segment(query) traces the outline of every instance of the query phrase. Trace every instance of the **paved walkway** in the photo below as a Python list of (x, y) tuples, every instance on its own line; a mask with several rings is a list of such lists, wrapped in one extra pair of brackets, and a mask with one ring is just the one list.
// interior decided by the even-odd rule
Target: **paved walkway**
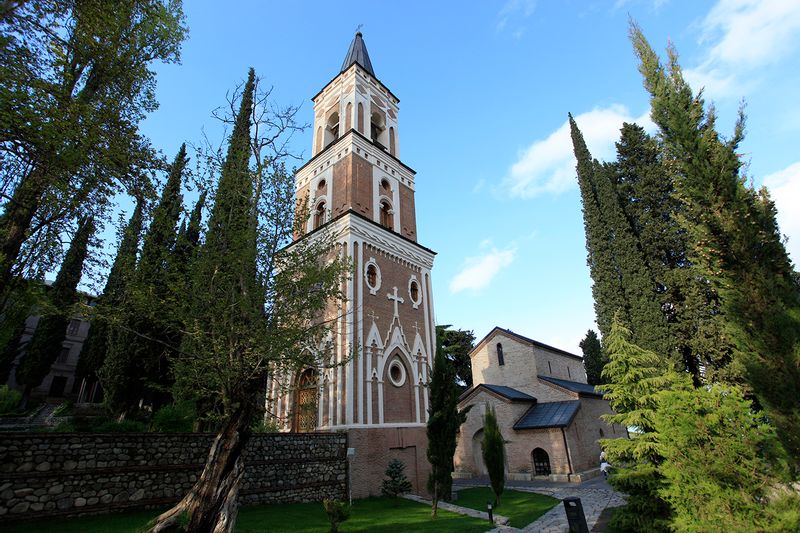
[[(565, 483), (546, 481), (506, 481), (506, 488), (527, 492), (533, 492), (553, 497), (562, 500), (568, 497), (580, 497), (589, 530), (593, 529), (603, 510), (609, 507), (617, 507), (625, 504), (624, 496), (614, 490), (601, 476), (582, 483)], [(505, 526), (501, 526), (491, 531), (496, 532), (553, 533), (569, 532), (569, 528), (563, 504), (559, 504), (537, 520), (522, 529)], [(454, 480), (454, 490), (477, 486), (489, 486), (488, 478), (479, 478), (470, 480)]]

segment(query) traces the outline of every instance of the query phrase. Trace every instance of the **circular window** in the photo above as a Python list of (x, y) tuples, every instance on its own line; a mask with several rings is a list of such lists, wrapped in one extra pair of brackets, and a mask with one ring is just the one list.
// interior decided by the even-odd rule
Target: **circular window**
[(376, 263), (373, 258), (370, 258), (365, 267), (364, 272), (364, 278), (370, 293), (374, 295), (381, 286), (381, 273)]
[(419, 283), (414, 279), (412, 279), (409, 284), (409, 295), (413, 303), (416, 305), (420, 304), (421, 299), (419, 287)]
[(386, 191), (391, 191), (391, 188), (389, 183), (386, 179), (382, 179), (384, 180), (381, 180), (381, 188)]
[(326, 186), (326, 182), (325, 179), (323, 179), (319, 181), (318, 186), (317, 184), (318, 189), (322, 189)]
[(389, 378), (393, 385), (397, 387), (401, 386), (405, 383), (406, 375), (405, 367), (403, 365), (397, 358), (391, 362), (389, 369)]

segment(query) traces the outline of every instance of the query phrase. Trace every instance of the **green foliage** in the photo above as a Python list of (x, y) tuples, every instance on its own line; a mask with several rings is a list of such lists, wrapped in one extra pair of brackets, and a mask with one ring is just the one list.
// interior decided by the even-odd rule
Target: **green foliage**
[[(128, 285), (134, 272), (143, 217), (144, 200), (139, 199), (129, 221), (122, 231), (120, 244), (108, 275), (102, 295), (97, 300), (89, 331), (81, 351), (76, 371), (77, 377), (84, 377), (92, 380), (97, 378), (100, 370), (105, 362), (109, 346), (110, 329), (114, 327), (111, 322), (111, 314), (121, 306), (129, 289)], [(121, 378), (125, 376), (114, 376), (102, 384), (104, 388), (113, 398), (115, 394), (112, 380)]]
[(607, 357), (603, 352), (600, 341), (596, 333), (592, 330), (588, 330), (586, 335), (579, 345), (582, 350), (583, 358), (583, 363), (587, 377), (587, 383), (594, 385), (598, 385), (604, 383), (602, 372), (603, 368), (607, 361)]
[[(48, 270), (67, 222), (81, 211), (103, 216), (109, 199), (124, 187), (132, 190), (141, 187), (142, 176), (158, 162), (155, 153), (137, 129), (145, 114), (156, 109), (154, 61), (176, 62), (186, 32), (180, 0), (123, 0), (118, 2), (53, 0), (17, 2), (0, 21), (0, 38), (3, 60), (0, 64), (0, 92), (4, 96), (0, 114), (2, 130), (0, 179), (12, 194), (0, 219), (0, 301), (4, 300), (13, 277)], [(19, 265), (17, 260), (23, 248), (28, 261)]]
[(657, 468), (664, 460), (659, 445), (659, 435), (654, 422), (658, 405), (659, 392), (667, 390), (688, 390), (692, 387), (685, 377), (661, 366), (662, 362), (658, 355), (632, 344), (629, 340), (630, 332), (615, 318), (606, 341), (610, 359), (603, 369), (605, 398), (615, 413), (601, 417), (608, 423), (632, 429), (629, 439), (605, 439), (600, 441), (614, 469), (609, 481), (617, 490), (628, 494), (628, 504), (615, 514), (611, 525), (622, 531), (663, 531), (667, 529), (670, 515), (670, 506), (659, 493), (666, 483)]
[(491, 406), (487, 405), (484, 417), (483, 438), (481, 444), (482, 452), (482, 456), (488, 472), (491, 486), (494, 496), (494, 507), (498, 506), (504, 489), (505, 481), (505, 442), (501, 433), (494, 410)]
[(154, 413), (151, 424), (152, 430), (156, 432), (164, 432), (168, 433), (175, 432), (191, 432), (197, 417), (195, 408), (193, 404), (189, 402), (177, 402), (162, 407)]
[(19, 403), (22, 396), (20, 392), (10, 388), (6, 385), (2, 385), (0, 388), (0, 415), (16, 414)]
[(793, 270), (775, 220), (775, 208), (766, 190), (757, 191), (748, 186), (737, 150), (744, 134), (744, 116), (742, 112), (730, 139), (724, 139), (716, 132), (716, 118), (713, 108), (707, 108), (701, 94), (695, 95), (684, 79), (674, 49), (668, 48), (666, 66), (662, 64), (635, 22), (631, 27), (631, 37), (646, 88), (651, 96), (652, 117), (659, 129), (664, 161), (674, 175), (675, 192), (681, 207), (679, 222), (688, 239), (687, 256), (720, 301), (712, 325), (725, 336), (728, 352), (717, 374), (718, 381), (743, 385), (745, 394), (753, 394), (776, 428), (781, 441), (797, 467), (800, 460), (800, 406), (800, 303)]
[(455, 369), (446, 357), (442, 338), (437, 336), (437, 346), (429, 386), (429, 416), (426, 430), (428, 439), (427, 457), (432, 469), (427, 484), (433, 502), (432, 515), (436, 516), (439, 500), (450, 499), (452, 486), (453, 459), (457, 443), (458, 429), (466, 419), (467, 411), (458, 411), (459, 388), (455, 381)]
[(89, 239), (95, 230), (92, 218), (85, 218), (79, 221), (78, 227), (55, 281), (49, 293), (49, 307), (45, 308), (28, 346), (16, 370), (17, 381), (25, 386), (25, 396), (42, 382), (61, 351), (66, 332), (67, 325), (74, 311), (73, 306), (78, 302), (77, 286), (81, 278), (85, 258), (87, 254)]
[(389, 463), (385, 472), (385, 477), (382, 482), (381, 493), (384, 496), (395, 498), (403, 494), (408, 493), (412, 490), (412, 486), (405, 474), (405, 466), (403, 462), (397, 459), (393, 459)]
[(337, 533), (339, 530), (339, 525), (349, 519), (351, 511), (350, 505), (347, 503), (325, 498), (323, 501), (323, 507), (329, 520), (331, 533)]
[(106, 417), (89, 417), (75, 416), (59, 424), (53, 428), (53, 432), (58, 432), (105, 433), (117, 433), (146, 432), (148, 428), (147, 423), (137, 420), (119, 420)]
[(472, 387), (472, 380), (471, 361), (469, 355), (473, 348), (475, 340), (475, 336), (472, 330), (468, 330), (452, 329), (452, 325), (436, 325), (436, 338), (442, 340), (442, 345), (448, 360), (454, 368), (456, 382), (463, 390)]
[[(737, 388), (716, 385), (690, 390), (664, 391), (658, 395), (659, 408), (654, 419), (656, 432), (660, 433), (659, 448), (664, 460), (658, 469), (665, 482), (659, 493), (672, 507), (673, 514), (670, 526), (677, 531), (778, 531), (775, 514), (765, 512), (772, 484), (785, 475), (782, 450), (773, 430), (753, 409)], [(798, 530), (799, 520), (791, 530)]]

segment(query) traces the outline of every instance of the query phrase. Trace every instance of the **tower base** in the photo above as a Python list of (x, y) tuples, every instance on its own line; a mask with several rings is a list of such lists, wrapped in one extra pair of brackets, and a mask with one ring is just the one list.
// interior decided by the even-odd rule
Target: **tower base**
[(402, 461), (405, 466), (405, 474), (412, 485), (414, 494), (427, 495), (427, 482), (431, 468), (427, 458), (427, 443), (426, 426), (408, 427), (352, 428), (347, 430), (348, 438), (348, 447), (353, 449), (354, 454), (349, 457), (349, 470), (351, 493), (352, 498), (362, 498), (381, 495), (381, 487), (389, 462), (394, 459)]

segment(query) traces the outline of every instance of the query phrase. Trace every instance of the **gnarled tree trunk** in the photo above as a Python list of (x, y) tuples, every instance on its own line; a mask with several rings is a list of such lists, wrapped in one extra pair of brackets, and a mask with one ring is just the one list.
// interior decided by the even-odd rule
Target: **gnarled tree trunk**
[(232, 414), (212, 444), (203, 472), (193, 487), (180, 502), (157, 518), (149, 533), (181, 529), (183, 523), (189, 518), (184, 531), (208, 533), (228, 533), (233, 531), (236, 521), (238, 509), (237, 499), (241, 480), (244, 472), (242, 453), (252, 433), (250, 426), (255, 410), (251, 401), (242, 402)]

